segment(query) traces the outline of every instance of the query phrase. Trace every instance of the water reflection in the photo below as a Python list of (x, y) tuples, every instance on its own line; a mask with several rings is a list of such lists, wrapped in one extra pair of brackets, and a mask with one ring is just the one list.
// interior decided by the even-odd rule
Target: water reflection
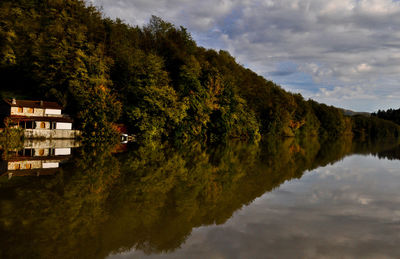
[[(164, 255), (163, 258), (400, 258), (400, 250), (398, 246), (400, 225), (400, 205), (399, 192), (400, 182), (399, 161), (380, 160), (375, 157), (353, 156), (335, 164), (308, 173), (299, 180), (286, 182), (277, 189), (260, 197), (248, 206), (237, 212), (223, 225), (196, 228), (181, 247), (173, 253)], [(141, 250), (132, 250), (125, 253), (113, 254), (108, 258), (142, 258), (146, 255)], [(147, 258), (158, 258), (153, 253)]]
[(56, 173), (61, 163), (71, 158), (71, 152), (72, 148), (79, 147), (80, 143), (74, 140), (68, 139), (53, 140), (47, 139), (49, 140), (25, 140), (20, 147), (6, 148), (2, 150), (2, 160), (0, 164), (0, 176), (7, 176), (10, 178), (14, 176), (32, 176), (51, 175)]
[[(373, 154), (379, 157), (399, 158), (398, 146), (392, 140), (385, 143), (364, 142), (354, 144), (349, 137), (338, 140), (321, 143), (316, 139), (275, 141), (270, 140), (258, 146), (241, 143), (230, 143), (224, 146), (208, 147), (195, 143), (178, 148), (156, 143), (152, 145), (128, 148), (124, 153), (125, 146), (85, 146), (78, 149), (70, 159), (61, 165), (57, 173), (50, 177), (11, 177), (0, 177), (0, 258), (71, 258), (138, 257), (167, 253), (171, 257), (193, 257), (197, 252), (200, 258), (220, 255), (226, 258), (266, 258), (263, 248), (275, 248), (276, 255), (285, 256), (277, 252), (299, 249), (305, 244), (299, 241), (315, 232), (339, 231), (341, 227), (350, 227), (359, 218), (356, 211), (353, 218), (348, 221), (328, 211), (342, 212), (347, 201), (334, 198), (352, 187), (346, 179), (346, 170), (330, 164), (340, 160), (350, 154)], [(313, 181), (314, 173), (326, 180), (332, 177), (344, 177), (343, 182), (329, 185), (329, 181)], [(301, 228), (295, 225), (299, 217), (306, 219), (308, 228)], [(326, 216), (319, 218), (315, 211), (320, 210), (321, 204), (325, 204)], [(332, 247), (322, 247), (321, 249), (335, 248), (335, 242), (347, 243), (355, 235), (341, 241), (333, 240)], [(371, 204), (371, 196), (361, 196), (359, 200)], [(318, 169), (296, 181), (285, 181), (301, 178), (306, 170)], [(369, 157), (361, 157), (377, 165), (383, 166)], [(397, 221), (387, 221), (392, 227)], [(387, 231), (378, 227), (372, 231)], [(353, 163), (369, 164), (362, 160)], [(351, 211), (351, 203), (344, 211)], [(280, 233), (273, 237), (267, 233)]]

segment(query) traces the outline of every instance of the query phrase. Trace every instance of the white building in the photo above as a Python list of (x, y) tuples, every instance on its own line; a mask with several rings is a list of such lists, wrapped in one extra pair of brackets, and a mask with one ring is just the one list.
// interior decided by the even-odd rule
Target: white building
[(5, 99), (0, 108), (2, 117), (3, 117), (5, 126), (23, 128), (24, 130), (25, 137), (30, 138), (74, 138), (81, 134), (80, 132), (72, 129), (73, 123), (72, 119), (67, 116), (62, 114), (62, 108), (59, 104), (55, 102), (20, 100), (13, 99), (9, 100)]

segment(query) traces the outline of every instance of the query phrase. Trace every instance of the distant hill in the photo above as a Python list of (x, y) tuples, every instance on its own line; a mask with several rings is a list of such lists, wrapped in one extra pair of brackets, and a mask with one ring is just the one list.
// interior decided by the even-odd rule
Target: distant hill
[(342, 110), (344, 115), (349, 116), (353, 116), (358, 115), (367, 116), (367, 117), (371, 116), (371, 113), (365, 112), (357, 112), (350, 110), (344, 109), (340, 109)]

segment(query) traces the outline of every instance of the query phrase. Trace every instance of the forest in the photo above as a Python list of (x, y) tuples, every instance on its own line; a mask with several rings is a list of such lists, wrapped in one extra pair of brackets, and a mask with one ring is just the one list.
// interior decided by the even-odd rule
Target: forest
[(142, 27), (129, 25), (118, 19), (113, 20), (104, 16), (100, 10), (81, 0), (1, 0), (0, 5), (0, 75), (3, 81), (0, 93), (2, 98), (14, 97), (22, 99), (44, 99), (58, 102), (65, 108), (65, 112), (73, 117), (78, 128), (82, 129), (86, 138), (100, 141), (116, 134), (115, 123), (121, 123), (126, 125), (130, 133), (144, 140), (158, 139), (218, 141), (235, 138), (257, 141), (262, 137), (275, 136), (307, 136), (338, 137), (343, 135), (400, 137), (400, 127), (394, 123), (376, 118), (344, 115), (340, 109), (303, 98), (300, 94), (289, 93), (277, 85), (239, 64), (227, 51), (208, 49), (198, 46), (187, 30), (154, 16)]
[(383, 110), (379, 110), (375, 113), (372, 114), (372, 116), (374, 116), (378, 118), (386, 120), (391, 121), (399, 125), (400, 125), (400, 109), (389, 109), (385, 111)]

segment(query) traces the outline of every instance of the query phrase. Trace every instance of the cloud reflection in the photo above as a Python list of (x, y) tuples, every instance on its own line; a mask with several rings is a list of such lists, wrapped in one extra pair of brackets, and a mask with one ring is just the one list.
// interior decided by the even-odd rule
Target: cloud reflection
[[(400, 189), (400, 161), (391, 161), (370, 156), (352, 156), (332, 165), (309, 172), (299, 180), (294, 180), (286, 183), (276, 190), (264, 195), (245, 208), (239, 211), (224, 225), (196, 228), (180, 250), (172, 254), (163, 254), (162, 258), (352, 258), (400, 258), (400, 250), (398, 246), (400, 225), (400, 197), (398, 193)], [(124, 255), (114, 255), (109, 258), (140, 258), (145, 255), (138, 250)], [(149, 259), (161, 256), (149, 255)]]

